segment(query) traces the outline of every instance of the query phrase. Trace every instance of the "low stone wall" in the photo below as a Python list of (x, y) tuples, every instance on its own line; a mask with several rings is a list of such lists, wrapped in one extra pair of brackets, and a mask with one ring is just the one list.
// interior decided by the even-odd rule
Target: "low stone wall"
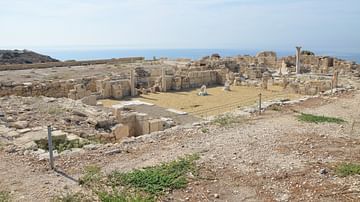
[[(7, 96), (11, 95), (24, 96), (43, 96), (59, 98), (64, 97), (68, 97), (71, 90), (74, 90), (76, 85), (81, 85), (87, 91), (93, 92), (97, 89), (94, 89), (94, 85), (96, 78), (92, 77), (88, 77), (90, 78), (77, 79), (53, 81), (34, 82), (20, 83), (16, 83), (12, 81), (0, 81), (0, 96)], [(76, 88), (79, 89), (79, 86)], [(79, 99), (82, 97), (78, 98)]]
[(153, 132), (160, 131), (164, 130), (164, 123), (165, 122), (160, 119), (155, 119), (151, 118), (146, 114), (135, 112), (129, 112), (121, 108), (114, 108), (113, 110), (113, 114), (116, 118), (119, 123), (120, 124), (118, 124), (112, 128), (113, 134), (116, 140), (120, 140), (126, 137), (140, 136), (141, 135), (148, 134)]
[(321, 93), (319, 92), (324, 92), (331, 89), (331, 85), (332, 81), (330, 80), (312, 80), (304, 83), (300, 83), (296, 82), (290, 83), (287, 88), (290, 92), (305, 95), (315, 95)]
[(130, 84), (130, 80), (128, 79), (114, 80), (104, 79), (106, 80), (97, 80), (96, 83), (96, 92), (99, 93), (99, 94), (102, 99), (111, 98), (120, 99), (131, 94)]

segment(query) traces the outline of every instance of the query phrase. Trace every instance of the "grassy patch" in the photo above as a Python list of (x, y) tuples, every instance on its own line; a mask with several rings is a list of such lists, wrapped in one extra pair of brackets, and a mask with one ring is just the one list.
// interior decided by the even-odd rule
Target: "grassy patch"
[(297, 116), (298, 120), (306, 122), (317, 123), (322, 123), (326, 122), (331, 123), (335, 123), (340, 124), (345, 122), (346, 121), (340, 118), (330, 117), (323, 116), (311, 115), (313, 114), (300, 113), (302, 114)]
[(133, 171), (128, 173), (114, 172), (108, 176), (110, 184), (114, 187), (119, 186), (125, 186), (143, 191), (152, 195), (158, 195), (171, 190), (178, 189), (186, 187), (187, 182), (186, 175), (190, 172), (196, 172), (195, 160), (196, 160), (200, 157), (197, 155), (191, 155), (169, 163), (164, 164), (157, 166), (149, 167)]
[(228, 115), (222, 115), (216, 116), (214, 120), (212, 120), (212, 123), (218, 125), (222, 126), (222, 127), (230, 125), (234, 123), (239, 123), (240, 121), (239, 117), (233, 116), (234, 115), (230, 115), (226, 114)]
[(52, 201), (55, 202), (82, 202), (81, 197), (80, 195), (76, 194), (67, 194), (65, 195), (59, 196), (53, 199)]
[(97, 201), (93, 198), (80, 193), (68, 193), (54, 198), (52, 201), (53, 202), (88, 202)]
[(83, 176), (79, 179), (79, 184), (84, 185), (93, 185), (91, 184), (95, 183), (99, 182), (102, 177), (101, 170), (101, 168), (97, 166), (88, 166), (86, 167), (85, 168), (85, 172)]
[(8, 192), (2, 191), (0, 191), (0, 202), (8, 202), (12, 201), (10, 200), (10, 196)]
[(155, 202), (155, 201), (154, 197), (148, 196), (143, 196), (139, 194), (132, 194), (121, 192), (117, 192), (111, 193), (103, 192), (98, 194), (99, 196), (100, 201), (105, 202)]
[(337, 165), (336, 172), (339, 176), (344, 177), (351, 175), (356, 175), (360, 174), (360, 165), (358, 164), (354, 164), (351, 163), (347, 164), (342, 164), (338, 166)]
[[(113, 202), (154, 202), (165, 193), (172, 190), (186, 187), (188, 180), (187, 176), (191, 173), (192, 174), (197, 175), (197, 168), (195, 164), (195, 160), (199, 159), (199, 155), (190, 155), (174, 161), (156, 166), (135, 170), (126, 173), (115, 171), (107, 176), (102, 173), (100, 168), (96, 166), (90, 166), (86, 167), (84, 173), (79, 180), (79, 184), (84, 185), (85, 188), (90, 189), (96, 198), (97, 199), (92, 201)], [(80, 197), (76, 194), (71, 194), (62, 197), (58, 197), (56, 201), (61, 202), (73, 201), (75, 202), (82, 201), (87, 198), (86, 196)]]

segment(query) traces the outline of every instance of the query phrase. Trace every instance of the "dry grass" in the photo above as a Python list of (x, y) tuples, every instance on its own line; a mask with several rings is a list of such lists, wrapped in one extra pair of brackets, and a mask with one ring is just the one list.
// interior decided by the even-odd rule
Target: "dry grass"
[[(270, 90), (263, 90), (260, 88), (241, 86), (233, 86), (229, 92), (221, 90), (224, 88), (222, 86), (207, 88), (208, 96), (198, 96), (199, 89), (195, 89), (187, 91), (159, 93), (152, 93), (131, 99), (151, 103), (166, 108), (171, 108), (187, 112), (199, 116), (217, 115), (237, 108), (257, 104), (259, 92), (263, 94), (263, 101), (279, 98), (287, 98), (292, 99), (299, 98), (299, 95), (282, 92), (281, 87), (271, 85)], [(111, 101), (107, 100), (102, 103), (106, 106), (111, 107), (111, 105), (120, 103), (117, 101)]]

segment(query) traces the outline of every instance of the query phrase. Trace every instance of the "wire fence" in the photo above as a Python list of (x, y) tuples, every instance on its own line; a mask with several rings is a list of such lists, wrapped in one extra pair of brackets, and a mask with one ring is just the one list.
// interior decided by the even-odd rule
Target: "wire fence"
[[(259, 95), (251, 97), (248, 97), (244, 99), (240, 99), (232, 102), (220, 105), (210, 108), (193, 111), (189, 112), (189, 114), (196, 116), (205, 117), (227, 111), (230, 111), (238, 109), (241, 107), (251, 106), (256, 104), (258, 106), (260, 105), (260, 99)], [(261, 102), (265, 102), (274, 99), (278, 98), (282, 96), (287, 97), (290, 95), (286, 93), (277, 93), (275, 94), (269, 95), (265, 95), (261, 94), (261, 98), (262, 100)]]

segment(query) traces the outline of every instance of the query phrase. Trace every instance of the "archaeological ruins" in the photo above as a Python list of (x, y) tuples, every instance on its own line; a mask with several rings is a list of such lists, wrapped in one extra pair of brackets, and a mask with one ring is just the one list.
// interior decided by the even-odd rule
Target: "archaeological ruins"
[[(181, 124), (191, 124), (234, 109), (254, 113), (258, 108), (258, 95), (262, 92), (264, 102), (277, 102), (281, 100), (291, 102), (302, 97), (315, 95), (353, 88), (352, 81), (360, 79), (360, 65), (353, 62), (327, 56), (318, 56), (309, 51), (301, 51), (301, 47), (296, 47), (296, 56), (278, 57), (273, 51), (265, 51), (252, 56), (247, 55), (221, 58), (217, 53), (195, 61), (187, 59), (178, 59), (174, 60), (163, 58), (156, 60), (146, 60), (140, 57), (106, 60), (75, 62), (53, 62), (40, 64), (0, 65), (0, 100), (2, 104), (0, 108), (0, 140), (31, 150), (39, 147), (38, 142), (46, 138), (46, 125), (52, 125), (58, 138), (69, 141), (84, 142), (99, 140), (106, 142), (119, 142), (129, 137), (135, 137), (163, 130)], [(183, 93), (189, 100), (180, 98)]]

